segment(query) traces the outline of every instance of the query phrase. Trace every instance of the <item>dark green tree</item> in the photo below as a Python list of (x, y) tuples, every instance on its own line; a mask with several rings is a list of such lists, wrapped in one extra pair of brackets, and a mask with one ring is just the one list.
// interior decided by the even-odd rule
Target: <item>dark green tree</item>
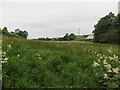
[(119, 28), (119, 24), (120, 25), (118, 21), (119, 21), (119, 15), (115, 16), (111, 11), (109, 14), (104, 17), (102, 17), (94, 27), (95, 27), (95, 30), (93, 31), (94, 35), (94, 40), (95, 42), (99, 42), (102, 43), (100, 42), (105, 43), (113, 43), (111, 42), (116, 43), (118, 42), (118, 37), (120, 34), (118, 33), (119, 31), (118, 26)]
[(75, 40), (76, 36), (72, 33), (69, 35), (67, 32), (66, 34), (63, 38), (64, 42), (65, 41)]
[(75, 40), (76, 37), (72, 32), (69, 36), (69, 40)]
[(69, 36), (67, 32), (66, 34), (63, 38), (64, 41), (68, 41), (69, 40)]
[(2, 34), (5, 35), (9, 34), (8, 33), (7, 27), (4, 27), (2, 30)]
[(93, 32), (95, 32), (95, 36), (99, 36), (98, 35), (103, 33), (107, 31), (111, 28), (112, 28), (113, 23), (115, 19), (115, 15), (111, 12), (109, 14), (99, 20), (98, 23), (93, 27), (95, 27), (95, 31)]
[(16, 29), (15, 32), (15, 34), (22, 37), (27, 39), (28, 35), (28, 32), (24, 30), (25, 31), (19, 30), (21, 29)]

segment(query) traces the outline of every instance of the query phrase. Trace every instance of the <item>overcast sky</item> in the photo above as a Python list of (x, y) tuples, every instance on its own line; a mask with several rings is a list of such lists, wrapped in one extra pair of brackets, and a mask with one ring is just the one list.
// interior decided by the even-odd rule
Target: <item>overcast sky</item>
[(23, 30), (27, 30), (29, 32), (29, 36), (28, 38), (32, 39), (30, 38), (49, 37), (60, 37), (64, 35), (66, 33), (75, 33), (76, 35), (78, 34), (78, 30), (80, 27), (80, 31), (81, 35), (84, 34), (91, 34), (94, 29), (94, 24), (96, 24), (99, 19), (100, 18), (104, 16), (110, 12), (112, 12), (116, 14), (118, 13), (118, 2), (115, 1), (111, 2), (9, 2), (5, 1), (7, 2), (2, 2), (1, 6), (2, 8), (2, 26), (4, 26), (8, 27), (9, 31), (13, 31), (18, 28)]

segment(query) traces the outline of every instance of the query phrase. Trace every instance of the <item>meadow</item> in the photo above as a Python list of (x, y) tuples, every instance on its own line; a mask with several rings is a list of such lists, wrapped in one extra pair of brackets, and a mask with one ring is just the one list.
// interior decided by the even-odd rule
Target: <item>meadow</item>
[(2, 44), (2, 49), (3, 57), (1, 63), (2, 61), (2, 82), (3, 88), (104, 88), (116, 88), (120, 87), (120, 83), (119, 82), (120, 78), (120, 74), (119, 72), (120, 68), (118, 65), (120, 64), (119, 57), (118, 45), (106, 44), (102, 44), (89, 42), (79, 41), (50, 41), (30, 40), (13, 38), (9, 38), (3, 37)]

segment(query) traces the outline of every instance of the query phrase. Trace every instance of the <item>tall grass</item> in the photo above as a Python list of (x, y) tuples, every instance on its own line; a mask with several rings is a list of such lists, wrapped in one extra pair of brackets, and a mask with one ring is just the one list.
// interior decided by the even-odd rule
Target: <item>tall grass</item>
[[(2, 61), (3, 61), (3, 68), (2, 72), (3, 76), (3, 87), (6, 88), (92, 88), (105, 87), (109, 87), (109, 85), (102, 85), (97, 81), (101, 80), (100, 77), (101, 76), (105, 74), (101, 68), (94, 67), (93, 62), (95, 61), (97, 62), (99, 58), (97, 54), (114, 57), (112, 56), (114, 55), (118, 56), (118, 46), (116, 45), (100, 44), (88, 42), (71, 41), (65, 42), (44, 41), (30, 40), (11, 38), (5, 38), (4, 36), (3, 41), (3, 54), (4, 56)], [(120, 86), (115, 84), (110, 87), (115, 86), (113, 87), (118, 87)], [(4, 62), (5, 60), (3, 59), (7, 58), (8, 58), (7, 62)]]

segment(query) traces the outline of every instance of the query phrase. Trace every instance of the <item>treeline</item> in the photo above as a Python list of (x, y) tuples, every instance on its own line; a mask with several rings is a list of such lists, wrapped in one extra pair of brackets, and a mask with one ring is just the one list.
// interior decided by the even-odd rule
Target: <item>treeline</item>
[(26, 40), (28, 36), (28, 32), (25, 30), (16, 29), (14, 32), (9, 32), (7, 28), (8, 27), (4, 27), (1, 31), (3, 36), (12, 37), (21, 38), (25, 38)]
[(68, 34), (67, 32), (66, 35), (63, 37), (56, 39), (59, 41), (71, 41), (76, 39), (76, 35), (75, 37), (74, 33)]
[(119, 41), (120, 35), (120, 14), (116, 15), (111, 12), (109, 14), (101, 18), (98, 22), (94, 27), (95, 27), (95, 30), (93, 31), (94, 35), (94, 39), (93, 40), (94, 42), (103, 43), (119, 43), (120, 45), (120, 39)]
[[(75, 34), (73, 33), (70, 34), (66, 33), (65, 36), (57, 38), (38, 38), (37, 40), (41, 40), (52, 41), (50, 40), (57, 41), (69, 41), (77, 39), (76, 38)], [(37, 39), (33, 39), (35, 40)]]

